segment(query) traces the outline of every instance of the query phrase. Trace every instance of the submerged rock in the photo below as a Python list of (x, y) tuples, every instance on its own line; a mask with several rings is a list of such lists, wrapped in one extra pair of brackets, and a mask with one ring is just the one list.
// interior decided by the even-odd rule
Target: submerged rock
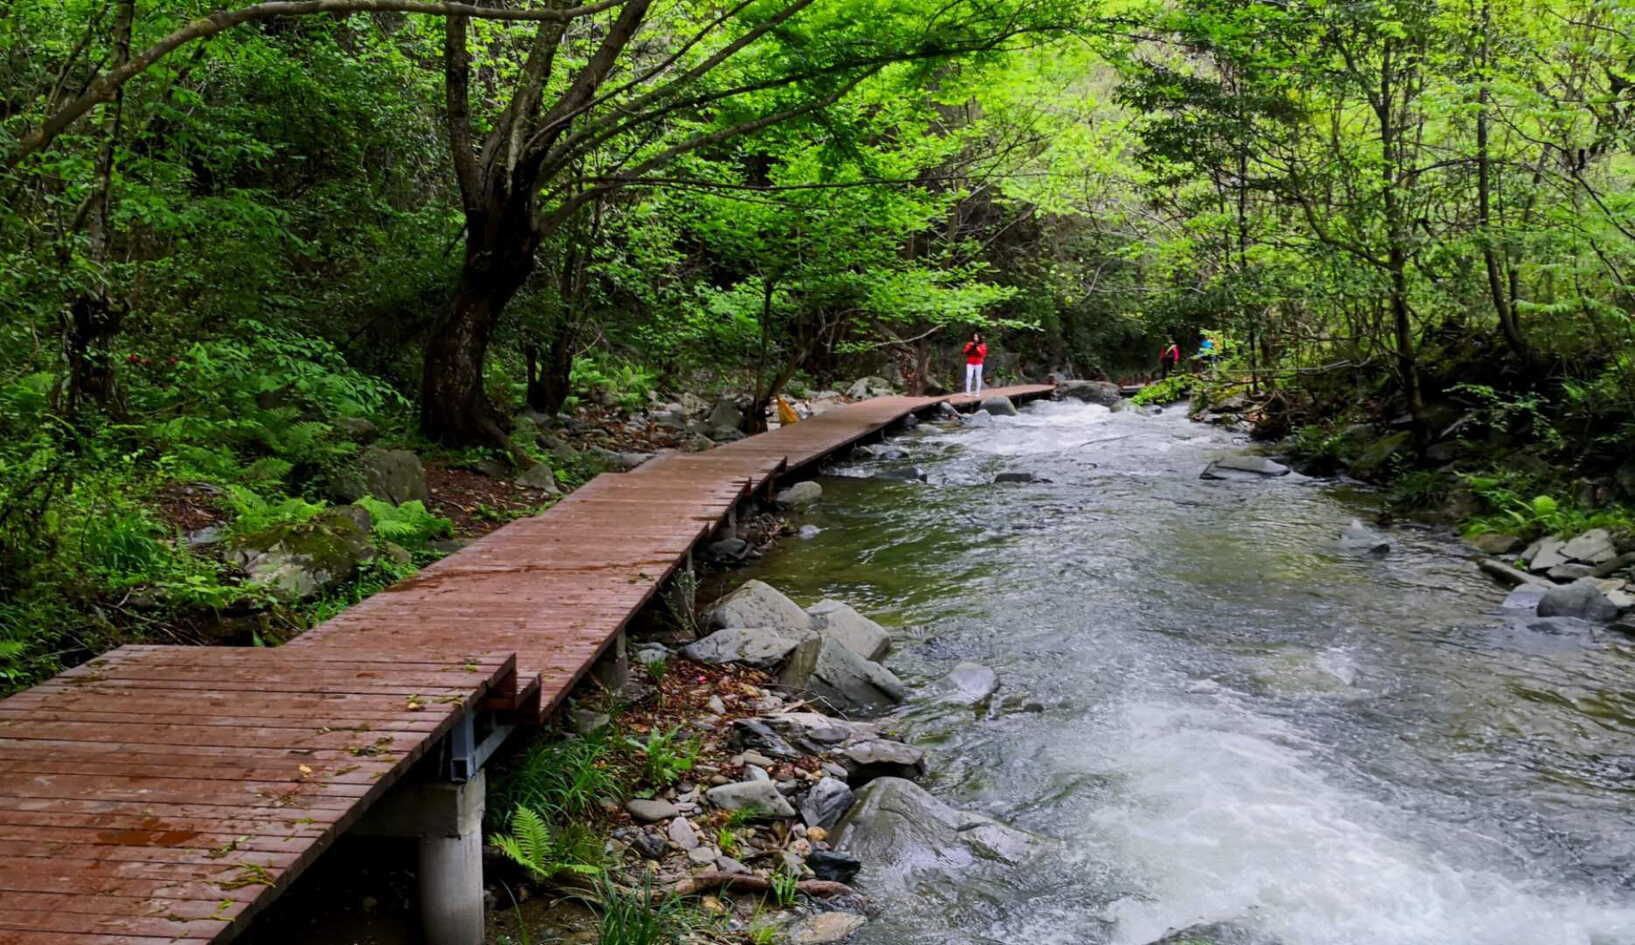
[(1342, 550), (1355, 553), (1364, 553), (1377, 556), (1384, 556), (1392, 550), (1392, 542), (1382, 534), (1362, 524), (1361, 520), (1353, 519), (1340, 535), (1339, 544)]
[(820, 499), (823, 491), (821, 485), (814, 481), (807, 480), (793, 484), (789, 487), (778, 492), (775, 498), (776, 503), (783, 506), (793, 508), (803, 508), (813, 504)]
[(960, 662), (938, 683), (943, 701), (980, 710), (988, 705), (999, 686), (999, 676), (992, 668), (971, 662)]
[(927, 478), (927, 474), (917, 467), (910, 466), (876, 471), (870, 478), (882, 480), (918, 482), (924, 482)]
[(1199, 924), (1168, 932), (1161, 938), (1154, 941), (1148, 945), (1280, 945), (1276, 940), (1258, 935), (1233, 922), (1218, 922), (1214, 923)]
[(1599, 623), (1609, 623), (1617, 618), (1619, 609), (1592, 579), (1580, 579), (1571, 584), (1550, 588), (1546, 590), (1539, 603), (1537, 612), (1540, 617), (1572, 617)]
[(984, 428), (992, 425), (994, 421), (992, 415), (986, 411), (980, 409), (970, 414), (962, 415), (961, 420), (966, 425), (975, 428)]
[(1203, 480), (1252, 480), (1287, 476), (1291, 471), (1289, 467), (1261, 456), (1245, 454), (1217, 459), (1209, 464), (1200, 476)]
[(994, 483), (1050, 483), (1051, 480), (1040, 477), (1029, 471), (1008, 471), (997, 474), (994, 479)]

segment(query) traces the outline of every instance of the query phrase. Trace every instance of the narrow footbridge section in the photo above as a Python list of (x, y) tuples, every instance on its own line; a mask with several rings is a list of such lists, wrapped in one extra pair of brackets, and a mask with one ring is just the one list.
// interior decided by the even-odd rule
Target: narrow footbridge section
[[(0, 702), (0, 945), (181, 945), (228, 941), (411, 770), (435, 765), (439, 779), (467, 782), (513, 730), (543, 722), (688, 556), (750, 496), (906, 416), (944, 401), (968, 407), (976, 398), (885, 397), (857, 403), (699, 454), (664, 454), (632, 472), (601, 475), (539, 516), (511, 523), (277, 649), (125, 646)], [(1041, 385), (990, 390), (1022, 401), (1047, 396), (1054, 388)]]

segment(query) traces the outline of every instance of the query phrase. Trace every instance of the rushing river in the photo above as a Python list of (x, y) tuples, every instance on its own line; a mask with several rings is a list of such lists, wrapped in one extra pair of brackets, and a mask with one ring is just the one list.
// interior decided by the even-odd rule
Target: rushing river
[[(1502, 592), (1475, 572), (1451, 534), (1394, 529), (1395, 550), (1382, 559), (1341, 552), (1336, 536), (1377, 499), (1296, 475), (1254, 483), (1199, 480), (1210, 457), (1245, 448), (1241, 436), (1187, 422), (1176, 410), (1152, 418), (1081, 404), (1040, 403), (982, 429), (925, 427), (892, 440), (908, 460), (848, 462), (824, 480), (825, 500), (803, 520), (823, 529), (815, 539), (784, 542), (751, 573), (803, 601), (841, 597), (902, 632), (889, 664), (912, 683), (928, 684), (963, 659), (999, 670), (1005, 693), (1036, 699), (1045, 710), (977, 718), (913, 700), (904, 712), (906, 736), (933, 752), (927, 787), (945, 801), (1063, 841), (1052, 856), (995, 882), (931, 884), (888, 900), (861, 938), (874, 945), (1001, 943), (1008, 945), (1143, 945), (1178, 927), (1229, 920), (1281, 945), (1632, 945), (1635, 941), (1635, 644), (1605, 631), (1542, 632), (1501, 615)], [(929, 483), (886, 482), (858, 477), (910, 461), (927, 472)], [(1004, 470), (1029, 470), (1052, 483), (992, 484)]]

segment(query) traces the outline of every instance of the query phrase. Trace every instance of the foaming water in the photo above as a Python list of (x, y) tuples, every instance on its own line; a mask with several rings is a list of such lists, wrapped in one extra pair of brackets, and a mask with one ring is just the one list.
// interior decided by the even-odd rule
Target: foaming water
[[(915, 683), (931, 681), (961, 659), (985, 663), (1045, 711), (977, 719), (914, 700), (902, 712), (906, 734), (932, 749), (931, 790), (948, 801), (1062, 841), (1051, 854), (1001, 879), (948, 877), (883, 905), (861, 940), (882, 945), (955, 942), (1042, 945), (1146, 945), (1174, 928), (1228, 921), (1252, 942), (1306, 945), (1635, 945), (1635, 804), (1635, 701), (1626, 690), (1635, 646), (1589, 626), (1539, 630), (1498, 612), (1500, 593), (1473, 571), (1450, 534), (1400, 529), (1386, 559), (1344, 553), (1335, 537), (1372, 500), (1298, 475), (1260, 482), (1205, 482), (1197, 476), (1209, 459), (1247, 447), (1240, 437), (1168, 414), (1151, 417), (1080, 404), (1039, 404), (983, 429), (931, 427), (893, 441), (911, 454), (893, 463), (862, 460), (838, 468), (812, 521), (824, 529), (814, 540), (782, 545), (754, 573), (803, 600), (840, 595), (902, 630), (890, 665)], [(868, 480), (877, 469), (911, 462), (928, 474), (926, 484)], [(994, 484), (1002, 471), (1028, 471), (1050, 482)]]

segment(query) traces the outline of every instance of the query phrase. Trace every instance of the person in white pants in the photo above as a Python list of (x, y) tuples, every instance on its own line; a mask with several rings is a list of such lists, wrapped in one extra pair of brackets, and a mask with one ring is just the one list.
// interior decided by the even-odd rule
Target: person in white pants
[(984, 360), (987, 351), (987, 347), (980, 332), (974, 332), (970, 341), (964, 345), (963, 351), (966, 361), (965, 393), (978, 396), (982, 390)]

